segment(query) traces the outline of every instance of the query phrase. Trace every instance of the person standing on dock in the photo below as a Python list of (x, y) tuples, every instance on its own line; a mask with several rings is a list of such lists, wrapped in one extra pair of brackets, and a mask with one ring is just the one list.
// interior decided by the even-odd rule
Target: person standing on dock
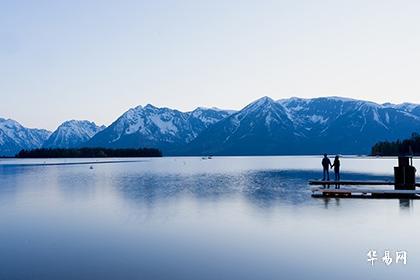
[[(330, 167), (332, 168), (334, 167), (335, 180), (336, 182), (340, 181), (340, 162), (338, 154), (337, 156), (336, 154), (333, 165)], [(340, 185), (336, 184), (336, 188), (339, 188), (339, 186)]]
[(330, 159), (327, 156), (327, 154), (324, 154), (324, 157), (322, 161), (323, 171), (323, 180), (324, 182), (327, 178), (328, 182), (330, 180), (329, 175), (329, 167), (333, 166), (331, 164), (331, 163)]

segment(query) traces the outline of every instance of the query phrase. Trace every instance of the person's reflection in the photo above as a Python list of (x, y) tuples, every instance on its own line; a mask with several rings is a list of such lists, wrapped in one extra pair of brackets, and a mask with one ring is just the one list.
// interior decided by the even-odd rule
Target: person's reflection
[(323, 198), (324, 204), (324, 208), (327, 209), (328, 209), (329, 201), (330, 203), (330, 198), (329, 197), (325, 197)]
[(409, 199), (399, 199), (399, 203), (400, 209), (406, 210), (411, 208), (412, 201)]
[(339, 207), (340, 207), (340, 198), (337, 198), (336, 196), (335, 200), (336, 206)]
[[(332, 198), (328, 197), (323, 197), (324, 207), (326, 209), (328, 209)], [(340, 207), (340, 198), (336, 197), (334, 198), (335, 204), (336, 207)]]

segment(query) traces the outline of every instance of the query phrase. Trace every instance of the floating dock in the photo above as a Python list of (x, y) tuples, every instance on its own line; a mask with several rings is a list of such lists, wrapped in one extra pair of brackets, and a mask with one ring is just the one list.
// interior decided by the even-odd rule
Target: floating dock
[[(420, 183), (416, 183), (416, 169), (412, 164), (412, 156), (398, 156), (398, 166), (394, 167), (394, 181), (376, 181), (372, 180), (368, 181), (352, 181), (348, 180), (341, 181), (309, 180), (309, 185), (318, 186), (311, 188), (313, 198), (314, 197), (332, 197), (355, 198), (385, 198), (420, 199), (420, 190), (416, 190), (416, 187), (420, 187)], [(393, 188), (387, 188), (381, 189), (373, 187), (367, 189), (366, 186), (393, 186)], [(346, 187), (342, 188), (341, 186), (363, 186), (361, 187)]]
[(364, 188), (346, 187), (337, 189), (334, 187), (330, 188), (324, 187), (311, 187), (312, 197), (326, 197), (349, 198), (399, 198), (420, 199), (420, 190), (404, 190), (384, 189), (368, 188)]
[[(312, 193), (312, 197), (329, 197), (352, 198), (401, 198), (420, 199), (420, 190), (408, 190), (389, 188), (390, 189), (367, 188), (364, 186), (395, 186), (395, 182), (391, 181), (375, 181), (371, 180), (365, 181), (348, 181), (350, 180), (338, 181), (309, 180), (309, 185), (316, 186), (311, 188)], [(420, 183), (415, 183), (413, 187), (420, 187)], [(343, 186), (352, 186), (354, 187), (341, 187)], [(353, 186), (361, 186), (363, 187), (356, 187)]]
[[(374, 186), (380, 186), (387, 185), (394, 186), (396, 182), (390, 181), (375, 181), (371, 180), (365, 181), (351, 181), (347, 180), (339, 181), (332, 181), (314, 180), (310, 180), (308, 185), (320, 185), (324, 186), (333, 185), (340, 185), (338, 186), (345, 185), (355, 185)], [(420, 186), (420, 183), (417, 183), (416, 186)]]

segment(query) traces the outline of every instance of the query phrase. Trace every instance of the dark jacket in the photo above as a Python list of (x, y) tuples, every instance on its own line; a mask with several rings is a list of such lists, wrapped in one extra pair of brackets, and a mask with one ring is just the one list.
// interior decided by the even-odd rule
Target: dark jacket
[(329, 158), (328, 157), (324, 157), (322, 161), (322, 165), (324, 169), (328, 169), (331, 164), (331, 162)]
[(335, 173), (339, 172), (340, 168), (340, 161), (339, 159), (335, 159), (333, 164), (332, 167), (334, 167), (334, 172), (337, 172)]

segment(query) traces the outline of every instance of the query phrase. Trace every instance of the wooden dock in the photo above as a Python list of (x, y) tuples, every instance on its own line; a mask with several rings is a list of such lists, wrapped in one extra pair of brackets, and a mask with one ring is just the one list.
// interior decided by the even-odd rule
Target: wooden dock
[[(420, 199), (420, 190), (397, 190), (393, 188), (385, 189), (380, 189), (372, 187), (367, 189), (365, 186), (393, 186), (396, 184), (392, 181), (332, 181), (310, 180), (308, 184), (317, 186), (311, 188), (313, 198), (314, 197), (331, 197), (354, 198), (401, 198)], [(343, 187), (341, 186), (364, 186), (362, 187)], [(416, 183), (415, 186), (419, 188), (420, 184)]]
[[(338, 186), (347, 185), (347, 186), (352, 185), (373, 186), (393, 185), (392, 186), (396, 184), (392, 181), (376, 181), (372, 180), (364, 181), (352, 181), (348, 180), (338, 181), (333, 181), (313, 180), (309, 180), (309, 185), (323, 185), (321, 186), (330, 185), (340, 185)], [(420, 187), (420, 183), (415, 183), (415, 187)]]
[(401, 198), (420, 199), (420, 190), (402, 190), (386, 189), (364, 188), (347, 188), (334, 189), (336, 188), (313, 187), (311, 189), (313, 197), (330, 197), (353, 198)]
[[(342, 181), (310, 180), (308, 185), (314, 185), (318, 187), (311, 187), (313, 197), (322, 197), (369, 198), (386, 198), (409, 199), (416, 199), (420, 198), (420, 190), (416, 190), (416, 187), (420, 187), (420, 183), (416, 183), (416, 169), (412, 164), (412, 156), (400, 155), (398, 158), (398, 166), (394, 166), (394, 180), (380, 181), (376, 180), (360, 181), (356, 181), (346, 180)], [(383, 187), (382, 189), (373, 186), (390, 186), (387, 188)], [(341, 186), (363, 186), (361, 187), (346, 187), (342, 188)], [(371, 186), (373, 187), (368, 188), (365, 186)]]

